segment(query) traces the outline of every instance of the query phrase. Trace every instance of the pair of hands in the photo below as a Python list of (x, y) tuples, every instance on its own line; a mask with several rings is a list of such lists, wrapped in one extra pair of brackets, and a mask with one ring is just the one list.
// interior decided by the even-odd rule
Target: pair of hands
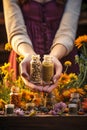
[(26, 86), (35, 91), (41, 91), (49, 93), (52, 92), (53, 89), (57, 87), (58, 80), (62, 72), (62, 65), (59, 60), (55, 57), (52, 58), (54, 65), (55, 71), (55, 75), (53, 77), (53, 81), (54, 83), (49, 86), (49, 85), (44, 86), (38, 85), (36, 85), (30, 82), (29, 70), (30, 66), (31, 57), (29, 56), (27, 56), (21, 61), (20, 66), (20, 74)]

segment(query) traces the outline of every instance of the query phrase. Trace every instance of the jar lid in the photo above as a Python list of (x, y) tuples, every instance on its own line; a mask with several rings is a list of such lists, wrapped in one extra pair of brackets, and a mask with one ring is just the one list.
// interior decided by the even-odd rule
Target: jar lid
[(11, 88), (11, 92), (14, 93), (18, 93), (19, 91), (19, 87), (13, 86)]
[(44, 59), (47, 60), (52, 60), (52, 56), (48, 55), (44, 55)]
[(74, 97), (79, 98), (79, 93), (71, 93), (71, 97)]
[(40, 59), (40, 55), (39, 54), (37, 55), (32, 55), (32, 59)]

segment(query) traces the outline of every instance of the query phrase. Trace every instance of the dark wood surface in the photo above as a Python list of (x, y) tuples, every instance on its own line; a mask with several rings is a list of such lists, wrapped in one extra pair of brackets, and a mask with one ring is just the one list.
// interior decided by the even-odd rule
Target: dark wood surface
[(32, 117), (24, 116), (0, 116), (0, 130), (37, 130), (35, 129), (40, 130), (87, 130), (87, 116), (85, 115), (77, 115), (73, 116), (36, 116)]

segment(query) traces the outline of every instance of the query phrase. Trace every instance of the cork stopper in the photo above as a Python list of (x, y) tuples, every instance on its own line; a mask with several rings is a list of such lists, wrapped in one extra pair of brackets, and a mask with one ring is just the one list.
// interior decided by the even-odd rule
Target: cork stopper
[(40, 55), (32, 55), (32, 59), (35, 60), (40, 59)]

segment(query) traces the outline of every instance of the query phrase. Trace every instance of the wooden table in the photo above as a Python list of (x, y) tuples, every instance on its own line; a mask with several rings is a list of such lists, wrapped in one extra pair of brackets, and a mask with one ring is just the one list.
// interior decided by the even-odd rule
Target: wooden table
[(80, 115), (64, 116), (53, 116), (44, 115), (40, 116), (35, 116), (31, 117), (27, 116), (0, 116), (0, 130), (37, 130), (35, 129), (40, 130), (87, 130), (87, 115)]

